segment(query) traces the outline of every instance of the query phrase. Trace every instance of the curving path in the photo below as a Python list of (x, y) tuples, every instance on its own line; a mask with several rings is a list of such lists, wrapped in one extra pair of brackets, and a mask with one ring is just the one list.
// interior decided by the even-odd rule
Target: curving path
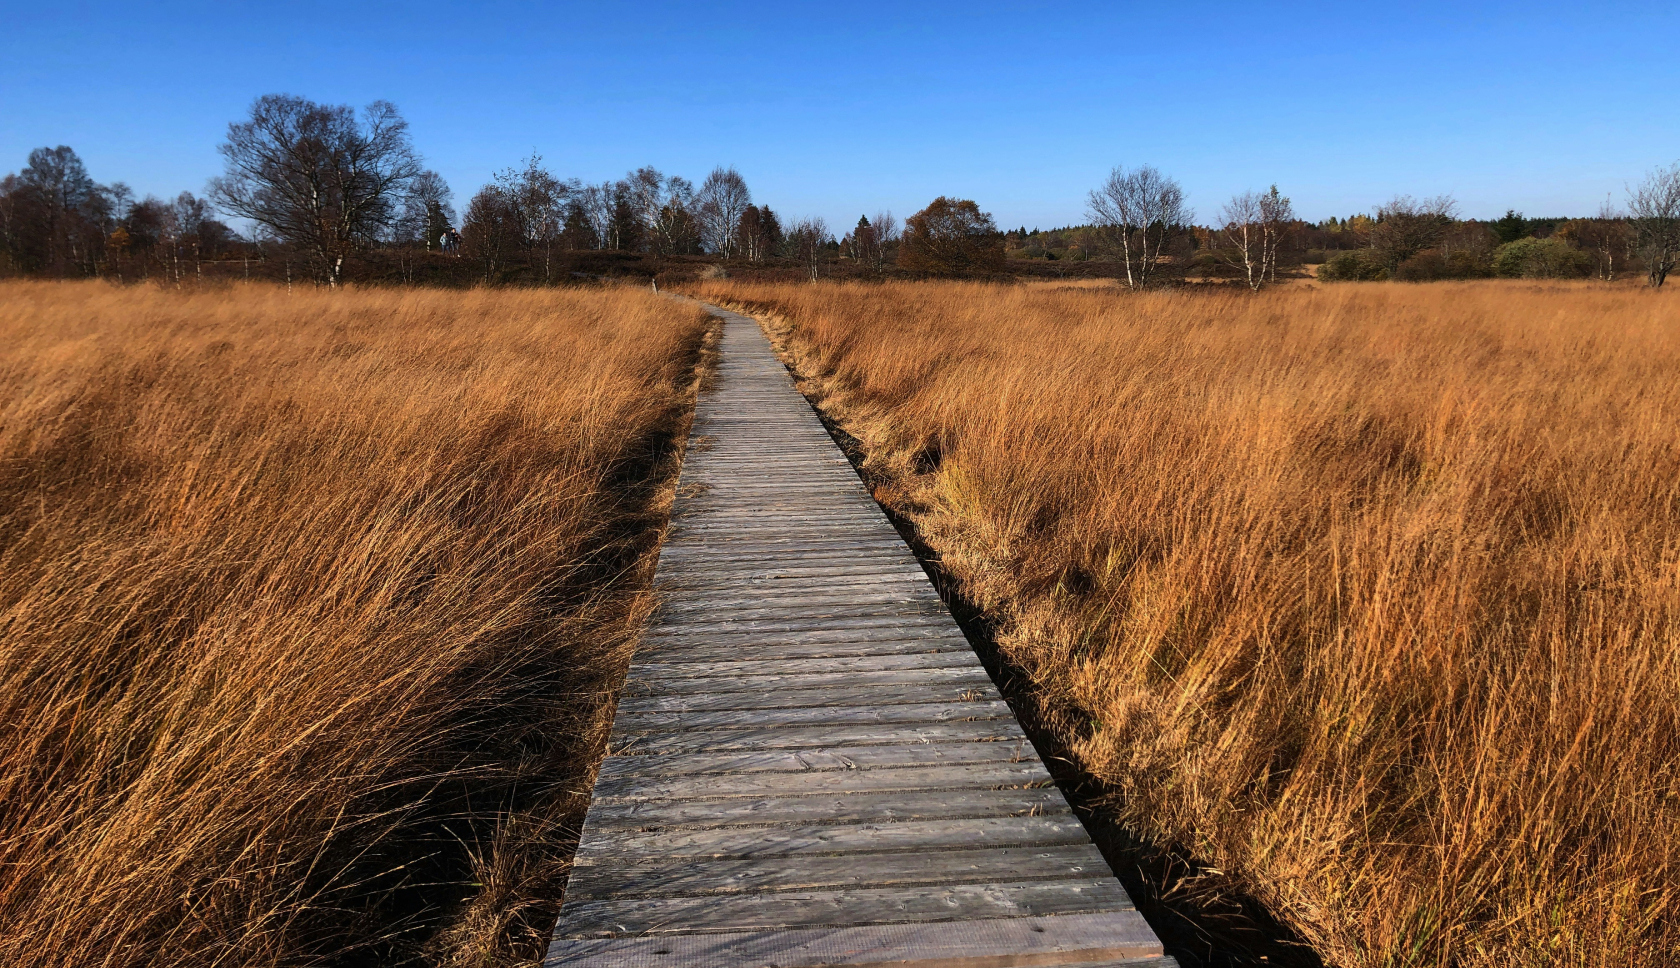
[(724, 324), (716, 387), (700, 399), (656, 581), (664, 603), (630, 670), (546, 965), (552, 968), (745, 968), (886, 965), (995, 968), (1060, 965), (1172, 965), (1063, 798), (922, 570), (792, 382), (754, 320), (713, 308)]

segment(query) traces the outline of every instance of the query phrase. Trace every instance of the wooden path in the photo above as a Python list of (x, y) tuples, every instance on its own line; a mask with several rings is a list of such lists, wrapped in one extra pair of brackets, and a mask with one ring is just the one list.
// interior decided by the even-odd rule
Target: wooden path
[(725, 320), (717, 385), (699, 401), (671, 526), (656, 572), (663, 605), (629, 673), (546, 965), (554, 968), (744, 968), (887, 965), (987, 968), (1062, 965), (1172, 965), (1065, 801), (918, 564), (779, 363), (758, 325), (746, 317), (715, 310)]

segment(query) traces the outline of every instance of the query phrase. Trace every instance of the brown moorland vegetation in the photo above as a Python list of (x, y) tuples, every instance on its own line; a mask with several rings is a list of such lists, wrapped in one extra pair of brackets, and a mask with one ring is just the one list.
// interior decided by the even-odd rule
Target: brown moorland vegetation
[(696, 292), (776, 320), (814, 398), (862, 443), (879, 498), (912, 521), (966, 596), (995, 622), (1002, 654), (1029, 678), (1052, 728), (1105, 788), (1123, 823), (1188, 849), (1269, 906), (1340, 966), (1669, 966), (1680, 960), (1680, 489), (1680, 298), (1624, 287), (1482, 283), (1142, 294), (979, 284), (783, 285), (718, 281)]
[(183, 293), (91, 283), (0, 284), (0, 962), (8, 966), (465, 963), (539, 952), (558, 897), (565, 829), (575, 831), (604, 735), (604, 706), (650, 603), (647, 581), (707, 323), (700, 312), (636, 291), (320, 291), (256, 285)]

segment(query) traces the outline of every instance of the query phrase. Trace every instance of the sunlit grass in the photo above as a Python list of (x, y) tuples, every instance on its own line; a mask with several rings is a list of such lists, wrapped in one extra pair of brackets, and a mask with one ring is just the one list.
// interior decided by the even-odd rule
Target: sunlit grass
[(1130, 292), (962, 283), (767, 285), (724, 281), (701, 284), (699, 294), (775, 316), (820, 402), (863, 442), (879, 497), (912, 519), (966, 594), (997, 622), (1003, 653), (1031, 677), (1053, 723), (1129, 826), (1183, 845), (1255, 894), (1341, 966), (1666, 966), (1680, 963), (1680, 459), (1680, 294), (1589, 284), (1352, 285), (1267, 292)]

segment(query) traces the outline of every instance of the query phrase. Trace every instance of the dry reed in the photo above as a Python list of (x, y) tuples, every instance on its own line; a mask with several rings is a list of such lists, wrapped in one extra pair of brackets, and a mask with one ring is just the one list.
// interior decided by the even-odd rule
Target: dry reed
[(185, 294), (99, 284), (7, 283), (0, 287), (0, 960), (8, 966), (474, 962), (530, 955), (558, 898), (564, 829), (575, 828), (604, 732), (603, 708), (649, 603), (647, 583), (663, 495), (681, 438), (705, 316), (641, 292), (316, 292), (255, 285)]
[(1028, 676), (1051, 721), (1130, 827), (1184, 846), (1265, 902), (1337, 965), (1354, 966), (1671, 966), (1680, 962), (1680, 480), (1680, 297), (1629, 288), (1485, 283), (1146, 294), (977, 284), (791, 285), (714, 282), (696, 292), (775, 319), (812, 395), (862, 443), (879, 498), (912, 519), (967, 597), (997, 622), (1002, 653)]

